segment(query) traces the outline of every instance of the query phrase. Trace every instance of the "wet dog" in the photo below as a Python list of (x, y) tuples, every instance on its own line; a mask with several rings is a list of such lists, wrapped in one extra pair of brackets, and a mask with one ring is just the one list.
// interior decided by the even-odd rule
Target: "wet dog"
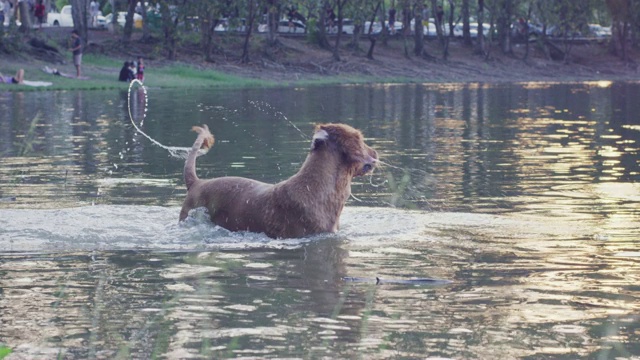
[(334, 232), (338, 231), (340, 214), (351, 192), (352, 177), (365, 175), (373, 170), (378, 158), (377, 152), (365, 144), (361, 132), (347, 125), (341, 124), (322, 124), (315, 127), (310, 151), (300, 170), (290, 178), (277, 184), (269, 184), (241, 177), (224, 177), (207, 180), (200, 180), (196, 174), (196, 159), (201, 148), (207, 149), (213, 145), (214, 139), (207, 126), (192, 128), (199, 134), (188, 155), (184, 169), (184, 178), (187, 188), (187, 195), (180, 213), (180, 221), (185, 219), (191, 209), (205, 206), (208, 210), (212, 222), (231, 231), (261, 232), (272, 238), (292, 238), (327, 232)]

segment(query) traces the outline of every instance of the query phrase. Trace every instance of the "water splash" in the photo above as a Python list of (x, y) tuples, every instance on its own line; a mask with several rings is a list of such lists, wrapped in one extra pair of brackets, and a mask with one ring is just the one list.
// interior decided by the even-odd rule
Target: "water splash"
[[(135, 79), (131, 81), (128, 89), (127, 104), (130, 121), (138, 133), (139, 133), (145, 137), (154, 144), (168, 151), (171, 157), (183, 159), (186, 159), (191, 148), (192, 147), (181, 147), (167, 146), (162, 144), (145, 133), (141, 128), (144, 124), (148, 108), (148, 99), (147, 90), (141, 81)], [(136, 84), (139, 85), (139, 89), (141, 89), (144, 97), (144, 109), (142, 119), (140, 119), (140, 125), (135, 123), (131, 109), (131, 94), (132, 90)], [(198, 156), (205, 155), (208, 151), (208, 149), (200, 149), (198, 152)]]
[(287, 118), (285, 114), (280, 111), (276, 110), (269, 104), (263, 101), (257, 101), (249, 100), (249, 103), (257, 109), (266, 113), (267, 113), (271, 110), (274, 117), (280, 117), (288, 123), (292, 127), (297, 130), (301, 137), (306, 140), (310, 137), (306, 134), (291, 121)]

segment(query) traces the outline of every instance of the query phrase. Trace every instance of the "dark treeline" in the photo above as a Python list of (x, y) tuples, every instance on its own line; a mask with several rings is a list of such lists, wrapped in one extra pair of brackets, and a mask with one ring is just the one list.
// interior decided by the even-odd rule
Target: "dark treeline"
[[(374, 58), (377, 41), (384, 43), (393, 37), (403, 38), (405, 55), (434, 59), (436, 54), (446, 59), (449, 55), (448, 46), (452, 38), (457, 37), (467, 46), (474, 48), (478, 54), (489, 56), (491, 49), (498, 49), (506, 54), (513, 53), (513, 43), (524, 42), (528, 51), (529, 43), (541, 46), (548, 57), (568, 61), (573, 38), (591, 36), (604, 26), (602, 38), (608, 42), (611, 53), (626, 61), (630, 61), (629, 54), (630, 47), (640, 47), (640, 0), (370, 0), (158, 0), (145, 2), (146, 7), (136, 0), (99, 0), (98, 5), (105, 15), (115, 10), (126, 13), (126, 22), (122, 31), (122, 42), (127, 45), (132, 37), (134, 12), (138, 12), (143, 17), (142, 40), (159, 39), (167, 59), (174, 59), (180, 46), (189, 43), (197, 43), (204, 59), (212, 60), (212, 52), (224, 47), (222, 28), (243, 37), (242, 54), (236, 54), (244, 63), (251, 60), (251, 40), (257, 36), (264, 40), (264, 52), (268, 53), (278, 46), (282, 30), (278, 31), (278, 24), (302, 23), (307, 39), (330, 52), (336, 60), (340, 60), (341, 41), (358, 48), (361, 39), (369, 39), (367, 57)], [(54, 1), (43, 0), (48, 9), (59, 8), (67, 4), (73, 5), (74, 25), (82, 34), (87, 34), (89, 7), (89, 0)], [(11, 48), (7, 41), (10, 36), (0, 33), (0, 51), (10, 52)], [(436, 42), (425, 42), (425, 35), (438, 37)], [(12, 31), (12, 26), (7, 30), (0, 26), (0, 32)], [(22, 26), (22, 32), (29, 32)]]

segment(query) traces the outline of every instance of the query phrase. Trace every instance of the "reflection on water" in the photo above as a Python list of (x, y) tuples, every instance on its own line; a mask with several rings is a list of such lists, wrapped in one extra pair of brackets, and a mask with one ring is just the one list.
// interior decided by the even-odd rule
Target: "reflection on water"
[[(309, 142), (288, 121), (309, 134), (313, 123), (341, 120), (361, 129), (388, 165), (356, 183), (339, 234), (291, 241), (272, 240), (258, 234), (235, 234), (209, 225), (201, 211), (186, 224), (177, 225), (178, 208), (185, 193), (181, 178), (182, 162), (133, 132), (126, 114), (126, 91), (7, 93), (0, 98), (0, 162), (0, 344), (13, 349), (15, 358), (150, 358), (290, 357), (305, 358), (597, 358), (640, 357), (640, 260), (639, 241), (640, 161), (639, 84), (589, 83), (584, 84), (460, 85), (435, 86), (393, 85), (238, 91), (151, 91), (144, 131), (167, 146), (188, 146), (193, 142), (192, 124), (208, 123), (218, 139), (215, 147), (198, 161), (200, 176), (240, 175), (274, 183), (293, 174), (303, 161)], [(453, 281), (435, 286), (376, 282), (374, 278), (403, 280), (426, 277)], [(134, 95), (134, 112), (139, 119), (144, 113), (144, 100)], [(371, 282), (348, 282), (345, 277), (368, 278)]]

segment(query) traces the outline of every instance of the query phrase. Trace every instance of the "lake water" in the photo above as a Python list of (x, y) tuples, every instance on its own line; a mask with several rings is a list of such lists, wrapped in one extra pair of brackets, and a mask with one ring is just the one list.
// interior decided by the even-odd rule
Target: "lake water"
[[(380, 85), (251, 90), (149, 90), (144, 131), (164, 146), (189, 147), (195, 138), (189, 127), (206, 122), (216, 137), (216, 146), (197, 162), (200, 177), (238, 175), (275, 183), (296, 173), (309, 147), (313, 123), (342, 121), (360, 129), (387, 164), (355, 182), (337, 234), (290, 240), (272, 240), (260, 234), (229, 232), (211, 225), (201, 210), (180, 225), (176, 222), (185, 191), (182, 176), (183, 161), (136, 132), (129, 121), (126, 92), (111, 91), (0, 93), (0, 347), (13, 349), (9, 359), (38, 358), (294, 358), (609, 359), (640, 358), (640, 84), (596, 82), (569, 84), (536, 83), (491, 85)], [(146, 112), (142, 92), (132, 92), (132, 111), (138, 122)], [(419, 278), (437, 279), (430, 283), (406, 281)]]

